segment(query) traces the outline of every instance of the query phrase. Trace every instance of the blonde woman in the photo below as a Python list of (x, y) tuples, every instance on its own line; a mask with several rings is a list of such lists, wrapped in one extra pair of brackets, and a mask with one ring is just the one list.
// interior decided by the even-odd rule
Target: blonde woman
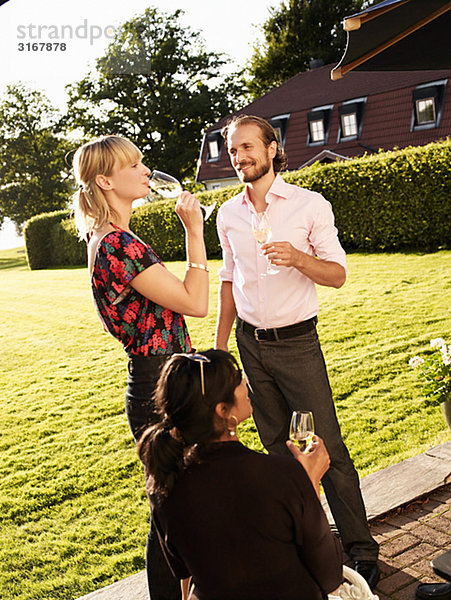
[[(168, 271), (150, 245), (139, 239), (129, 228), (133, 201), (148, 195), (150, 170), (142, 162), (142, 154), (132, 142), (120, 136), (110, 135), (90, 141), (79, 148), (75, 154), (73, 164), (75, 176), (79, 187), (74, 204), (76, 221), (80, 236), (88, 241), (88, 265), (94, 302), (105, 329), (121, 343), (128, 356), (128, 373), (125, 408), (130, 428), (136, 441), (144, 428), (155, 421), (152, 396), (161, 366), (172, 353), (190, 352), (192, 348), (183, 315), (205, 317), (208, 309), (208, 271), (203, 232), (203, 219), (198, 200), (186, 190), (179, 197), (175, 209), (185, 229), (187, 264), (186, 276), (182, 281)], [(180, 597), (179, 586), (170, 573), (151, 531), (147, 554), (148, 573), (152, 562), (152, 577), (148, 578), (152, 600), (172, 600)]]

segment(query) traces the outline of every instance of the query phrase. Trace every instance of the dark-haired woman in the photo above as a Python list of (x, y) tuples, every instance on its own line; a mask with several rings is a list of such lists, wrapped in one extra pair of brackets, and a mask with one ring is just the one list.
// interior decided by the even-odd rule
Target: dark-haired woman
[(188, 598), (187, 579), (192, 578), (191, 600), (320, 600), (341, 583), (342, 555), (339, 542), (332, 534), (318, 498), (320, 479), (328, 468), (329, 460), (324, 444), (318, 437), (311, 453), (303, 456), (294, 445), (288, 443), (297, 461), (291, 457), (259, 454), (246, 448), (237, 440), (236, 426), (252, 414), (246, 384), (235, 360), (228, 352), (210, 350), (196, 355), (174, 355), (164, 365), (156, 390), (156, 407), (160, 414), (158, 423), (145, 431), (139, 443), (139, 454), (149, 474), (148, 488), (154, 508), (154, 520), (166, 558), (175, 575), (181, 579), (184, 598)]

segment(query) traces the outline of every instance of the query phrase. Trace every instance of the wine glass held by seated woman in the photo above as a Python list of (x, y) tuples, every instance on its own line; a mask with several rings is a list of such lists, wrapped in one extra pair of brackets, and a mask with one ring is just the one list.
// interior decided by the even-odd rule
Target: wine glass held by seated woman
[(323, 442), (316, 436), (310, 452), (303, 455), (294, 444), (287, 442), (295, 457), (261, 454), (244, 447), (237, 439), (237, 426), (252, 413), (246, 385), (236, 361), (229, 353), (219, 350), (209, 350), (196, 355), (174, 355), (164, 364), (155, 392), (157, 422), (145, 430), (138, 444), (138, 451), (148, 473), (147, 486), (153, 509), (154, 522), (167, 560), (174, 574), (182, 581), (183, 597), (222, 600), (319, 600), (338, 587), (342, 579), (342, 551), (338, 539), (333, 536), (319, 500), (319, 481), (329, 467), (329, 458)]
[[(142, 161), (142, 154), (132, 142), (120, 136), (111, 135), (96, 139), (81, 146), (74, 155), (74, 173), (79, 186), (74, 198), (75, 215), (80, 237), (88, 240), (88, 265), (94, 302), (105, 329), (121, 343), (128, 356), (128, 373), (125, 408), (130, 428), (136, 441), (144, 428), (154, 421), (155, 415), (151, 399), (161, 365), (171, 354), (191, 351), (191, 343), (183, 315), (202, 317), (208, 313), (208, 271), (203, 233), (203, 219), (198, 200), (186, 190), (180, 193), (175, 209), (185, 229), (187, 260), (187, 272), (182, 281), (167, 270), (151, 246), (140, 239), (130, 230), (130, 219), (133, 202), (148, 195), (150, 170)], [(172, 583), (155, 584), (155, 598), (160, 596), (177, 600), (180, 596), (179, 583), (173, 579), (162, 556), (163, 567), (155, 567), (156, 580), (165, 579), (160, 573), (165, 569)], [(170, 584), (175, 590), (172, 596), (168, 588)]]

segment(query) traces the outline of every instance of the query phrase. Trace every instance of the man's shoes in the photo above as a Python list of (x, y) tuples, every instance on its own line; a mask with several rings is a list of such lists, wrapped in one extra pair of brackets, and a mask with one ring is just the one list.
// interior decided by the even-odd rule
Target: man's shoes
[(418, 585), (415, 598), (418, 600), (451, 600), (451, 583), (427, 583)]
[(354, 563), (354, 570), (360, 574), (364, 578), (368, 584), (371, 590), (374, 590), (379, 580), (380, 576), (380, 572), (376, 561), (366, 561), (356, 560)]

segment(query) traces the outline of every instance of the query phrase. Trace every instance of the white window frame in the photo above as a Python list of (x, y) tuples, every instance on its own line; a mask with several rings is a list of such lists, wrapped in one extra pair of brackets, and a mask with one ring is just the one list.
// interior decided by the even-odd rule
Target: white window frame
[[(364, 113), (367, 99), (367, 97), (361, 97), (343, 102), (338, 108), (340, 125), (338, 133), (337, 143), (348, 141), (360, 138), (363, 124)], [(344, 118), (349, 116), (354, 116), (356, 128), (350, 132), (346, 132), (347, 125), (344, 121)], [(351, 105), (358, 105), (357, 110), (347, 112), (345, 108)]]
[[(308, 129), (307, 146), (318, 146), (325, 145), (328, 139), (330, 128), (333, 106), (333, 104), (329, 105), (325, 105), (312, 108), (307, 114), (307, 125)], [(321, 127), (323, 136), (322, 138), (316, 138), (315, 135), (318, 131), (318, 127), (314, 126), (320, 122), (322, 123)]]
[[(411, 126), (411, 131), (418, 131), (435, 128), (440, 125), (444, 102), (444, 98), (448, 79), (441, 80), (434, 81), (419, 85), (413, 90), (413, 106)], [(420, 116), (420, 104), (428, 101), (432, 102), (434, 120), (421, 121)], [(421, 97), (414, 98), (417, 94)]]

